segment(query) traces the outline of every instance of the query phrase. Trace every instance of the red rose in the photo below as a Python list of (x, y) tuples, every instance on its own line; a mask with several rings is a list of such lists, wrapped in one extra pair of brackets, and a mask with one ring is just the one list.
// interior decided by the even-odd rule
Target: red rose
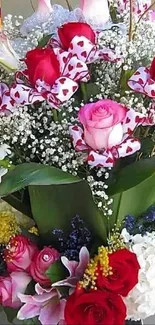
[(133, 253), (126, 249), (122, 249), (110, 254), (109, 255), (109, 264), (112, 268), (112, 275), (105, 277), (100, 269), (98, 269), (97, 283), (97, 287), (100, 289), (105, 290), (105, 289), (114, 293), (119, 294), (123, 296), (127, 296), (129, 292), (138, 282), (138, 275), (140, 267), (137, 259), (136, 254)]
[(154, 58), (151, 64), (150, 70), (150, 74), (151, 80), (152, 78), (155, 82), (155, 58)]
[(125, 321), (126, 315), (126, 307), (122, 299), (119, 295), (116, 295), (106, 291), (98, 291), (100, 290), (87, 292), (79, 289), (79, 294), (78, 290), (70, 296), (67, 301), (65, 311), (65, 320), (67, 325), (96, 325), (94, 324), (103, 325), (123, 325)]
[(29, 239), (22, 235), (17, 235), (11, 239), (7, 248), (5, 249), (4, 254), (7, 265), (8, 271), (12, 272), (13, 271), (27, 271), (29, 268), (32, 258), (34, 254), (37, 250), (37, 246), (29, 240)]
[(40, 284), (41, 285), (45, 285), (47, 286), (51, 284), (51, 282), (45, 273), (51, 265), (55, 263), (60, 257), (60, 254), (56, 249), (48, 247), (46, 247), (40, 251), (37, 251), (33, 258), (32, 262), (30, 266), (30, 273), (34, 280)]
[(94, 44), (95, 44), (96, 36), (94, 32), (90, 26), (86, 23), (75, 22), (72, 22), (65, 24), (61, 27), (58, 30), (58, 32), (59, 38), (64, 49), (67, 50), (69, 47), (72, 40), (75, 36), (83, 36), (88, 39)]
[(52, 86), (58, 77), (60, 77), (60, 71), (59, 62), (53, 50), (48, 48), (49, 49), (35, 49), (31, 51), (27, 52), (25, 60), (27, 67), (26, 73), (27, 73), (29, 80), (34, 87), (35, 85), (37, 80), (39, 80), (43, 81), (49, 85)]

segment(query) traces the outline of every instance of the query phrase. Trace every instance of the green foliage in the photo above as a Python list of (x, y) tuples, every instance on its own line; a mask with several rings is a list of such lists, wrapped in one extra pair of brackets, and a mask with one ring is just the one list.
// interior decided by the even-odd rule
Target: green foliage
[(25, 187), (29, 185), (51, 185), (55, 184), (55, 185), (75, 183), (82, 181), (77, 177), (75, 177), (57, 168), (40, 164), (34, 163), (26, 163), (18, 165), (14, 168), (14, 169), (10, 171), (3, 177), (3, 181), (0, 185), (0, 196), (2, 197), (6, 196), (11, 193), (18, 191)]
[(52, 283), (54, 283), (58, 281), (62, 280), (68, 276), (69, 275), (67, 270), (61, 262), (62, 261), (57, 261), (53, 264), (52, 264), (46, 272), (46, 274)]
[(155, 157), (147, 159), (141, 160), (129, 165), (118, 172), (116, 176), (116, 180), (114, 184), (109, 187), (109, 193), (113, 198), (113, 215), (110, 219), (111, 225), (112, 228), (115, 223), (119, 225), (122, 221), (125, 216), (129, 214), (134, 215), (132, 216), (137, 216), (146, 211), (149, 206), (155, 203)]
[(13, 320), (16, 318), (18, 311), (17, 309), (13, 309), (9, 307), (3, 307), (3, 309), (6, 315), (8, 322), (12, 324)]
[(83, 219), (86, 225), (95, 236), (101, 238), (104, 242), (106, 239), (106, 230), (105, 221), (103, 216), (97, 208), (93, 200), (92, 196), (91, 191), (88, 185), (84, 180), (80, 182), (68, 185), (34, 186), (29, 186), (29, 190), (31, 203), (32, 213), (35, 221), (39, 229), (40, 234), (43, 236), (45, 241), (50, 239), (50, 237), (53, 241), (55, 237), (52, 236), (52, 230), (56, 228), (62, 228), (67, 234), (70, 230), (70, 222), (73, 217), (77, 214)]
[(39, 42), (37, 48), (41, 48), (45, 47), (51, 38), (52, 36), (52, 34), (48, 35), (44, 35), (43, 37)]

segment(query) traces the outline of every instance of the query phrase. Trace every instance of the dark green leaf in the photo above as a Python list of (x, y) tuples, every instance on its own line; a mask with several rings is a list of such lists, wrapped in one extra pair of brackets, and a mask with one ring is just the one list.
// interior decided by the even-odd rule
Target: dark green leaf
[(43, 36), (43, 37), (39, 42), (37, 48), (41, 48), (45, 47), (51, 38), (52, 36), (52, 34), (48, 35)]
[(121, 223), (125, 216), (130, 215), (137, 216), (146, 211), (150, 205), (155, 204), (155, 157), (149, 159), (145, 159), (134, 163), (124, 168), (118, 173), (116, 181), (109, 189), (109, 193), (112, 195), (113, 201), (113, 215), (110, 219), (111, 226), (112, 228), (116, 222), (117, 225), (121, 224)]
[(155, 157), (151, 157), (153, 158), (143, 159), (141, 160), (133, 163), (122, 169), (117, 174), (115, 183), (109, 187), (109, 194), (112, 195), (125, 191), (134, 187), (141, 183), (142, 183), (150, 179), (150, 183), (152, 177), (155, 177)]
[(8, 172), (2, 179), (2, 183), (0, 185), (0, 196), (3, 197), (8, 195), (9, 194), (19, 190), (29, 185), (51, 185), (56, 184), (58, 185), (63, 184), (67, 184), (79, 182), (82, 181), (77, 177), (75, 177), (57, 168), (40, 164), (34, 163), (25, 163), (23, 164), (17, 165), (13, 170)]
[(45, 241), (53, 239), (52, 235), (52, 230), (56, 228), (62, 228), (67, 234), (70, 229), (71, 224), (70, 223), (72, 218), (77, 214), (83, 219), (87, 227), (89, 228), (93, 235), (102, 239), (102, 241), (106, 240), (106, 226), (104, 217), (98, 210), (92, 198), (91, 190), (86, 182), (82, 181), (74, 184), (64, 185), (56, 186), (58, 185), (44, 186), (29, 186), (29, 190), (31, 203), (32, 213), (41, 235), (44, 236)]
[(46, 272), (46, 274), (52, 283), (55, 283), (56, 282), (64, 279), (69, 275), (67, 270), (61, 262), (62, 261), (58, 261), (56, 262), (52, 265), (49, 268)]
[(150, 137), (147, 137), (141, 140), (141, 152), (143, 152), (143, 154), (146, 154), (151, 152), (155, 144)]
[(18, 311), (19, 310), (15, 309), (9, 307), (5, 307), (3, 308), (7, 318), (8, 322), (12, 324), (13, 320), (16, 318)]

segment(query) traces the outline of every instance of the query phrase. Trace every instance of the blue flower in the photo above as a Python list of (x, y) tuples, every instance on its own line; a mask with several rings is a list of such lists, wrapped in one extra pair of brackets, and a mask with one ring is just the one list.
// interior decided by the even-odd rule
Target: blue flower
[(66, 237), (63, 231), (64, 230), (58, 229), (53, 230), (53, 234), (57, 237), (60, 247), (59, 249), (63, 255), (67, 257), (68, 259), (78, 261), (79, 259), (79, 253), (82, 247), (84, 246), (88, 247), (90, 245), (92, 238), (91, 234), (88, 228), (85, 227), (84, 222), (77, 214), (72, 220), (71, 222), (71, 226), (72, 230)]

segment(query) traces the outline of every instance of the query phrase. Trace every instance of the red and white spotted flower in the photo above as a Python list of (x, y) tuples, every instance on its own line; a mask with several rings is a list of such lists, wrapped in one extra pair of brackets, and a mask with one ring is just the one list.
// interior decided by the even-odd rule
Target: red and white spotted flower
[(56, 49), (54, 50), (48, 48), (44, 49), (36, 49), (28, 52), (25, 59), (25, 62), (27, 66), (27, 70), (21, 72), (17, 72), (16, 76), (16, 80), (15, 84), (11, 88), (11, 96), (17, 104), (27, 105), (28, 104), (33, 104), (34, 102), (47, 100), (50, 106), (57, 108), (61, 104), (70, 99), (75, 92), (77, 91), (79, 82), (87, 82), (89, 79), (89, 73), (86, 64), (68, 52)]
[(142, 93), (143, 94), (151, 98), (155, 98), (155, 58), (154, 58), (151, 64), (150, 68), (146, 67), (141, 67), (132, 75), (128, 81), (128, 84), (130, 88), (136, 92)]
[(9, 114), (7, 113), (12, 112), (14, 111), (14, 107), (15, 103), (13, 99), (10, 96), (10, 92), (9, 88), (6, 84), (1, 82), (0, 85), (0, 113), (2, 113)]
[(140, 125), (150, 125), (154, 124), (152, 116), (145, 117), (143, 114), (137, 112), (132, 109), (129, 109), (114, 101), (107, 99), (109, 100), (99, 100), (99, 102), (87, 104), (80, 109), (79, 114), (79, 119), (83, 127), (83, 128), (78, 125), (70, 126), (70, 134), (73, 140), (73, 144), (76, 151), (80, 151), (86, 154), (84, 156), (89, 166), (96, 167), (102, 166), (107, 167), (113, 167), (116, 160), (122, 157), (128, 156), (134, 153), (140, 149), (141, 145), (139, 140), (132, 135), (136, 127)]
[(67, 51), (79, 59), (87, 64), (89, 64), (102, 59), (108, 62), (117, 62), (121, 58), (116, 56), (114, 52), (110, 49), (106, 47), (100, 49), (98, 43), (98, 39), (97, 35), (90, 25), (86, 23), (82, 22), (70, 22), (61, 26), (58, 30), (58, 40), (52, 39), (50, 40), (49, 45), (55, 48), (60, 48)]

